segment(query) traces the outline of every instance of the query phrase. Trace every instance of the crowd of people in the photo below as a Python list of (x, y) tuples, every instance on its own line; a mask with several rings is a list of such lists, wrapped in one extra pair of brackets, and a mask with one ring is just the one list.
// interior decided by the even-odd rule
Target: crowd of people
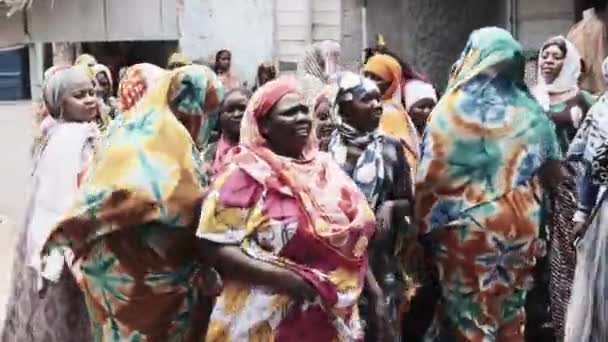
[[(340, 45), (332, 40), (314, 43), (302, 57), (295, 75), (285, 77), (271, 63), (261, 63), (251, 90), (231, 69), (232, 52), (219, 50), (212, 66), (203, 66), (176, 52), (164, 67), (138, 63), (121, 72), (119, 81), (91, 55), (81, 55), (72, 66), (50, 68), (44, 75), (44, 101), (37, 108), (38, 135), (33, 146), (32, 187), (13, 272), (13, 287), (1, 341), (440, 341), (607, 341), (606, 270), (608, 254), (604, 196), (608, 173), (608, 97), (580, 88), (582, 60), (577, 48), (564, 37), (552, 37), (540, 48), (537, 86), (524, 84), (524, 49), (506, 30), (492, 27), (474, 30), (452, 70), (441, 98), (429, 79), (388, 49), (382, 38), (368, 53), (359, 70), (344, 70), (340, 65)], [(608, 83), (608, 60), (602, 69)]]

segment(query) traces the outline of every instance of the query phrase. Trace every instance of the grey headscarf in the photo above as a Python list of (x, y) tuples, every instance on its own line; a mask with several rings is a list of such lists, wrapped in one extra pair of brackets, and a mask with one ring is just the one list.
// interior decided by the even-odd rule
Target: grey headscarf
[(61, 107), (64, 97), (72, 88), (76, 84), (84, 82), (92, 82), (88, 72), (81, 66), (74, 66), (65, 69), (59, 70), (50, 75), (43, 85), (43, 92), (44, 100), (48, 110), (49, 114), (55, 118), (59, 117), (61, 113)]

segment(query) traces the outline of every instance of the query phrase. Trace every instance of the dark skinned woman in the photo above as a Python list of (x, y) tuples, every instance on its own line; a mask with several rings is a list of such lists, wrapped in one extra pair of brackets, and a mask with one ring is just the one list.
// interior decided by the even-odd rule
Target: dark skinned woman
[(373, 213), (354, 183), (327, 154), (320, 153), (313, 129), (313, 118), (302, 95), (292, 79), (279, 79), (263, 85), (253, 96), (241, 125), (241, 145), (231, 150), (230, 163), (216, 178), (203, 204), (198, 234), (202, 250), (209, 251), (213, 263), (223, 275), (224, 288), (215, 305), (206, 341), (361, 341), (363, 337), (357, 306), (367, 270), (367, 247), (375, 229)]
[[(553, 197), (553, 212), (548, 223), (551, 229), (549, 255), (539, 263), (537, 283), (528, 298), (528, 313), (530, 328), (527, 332), (530, 339), (538, 339), (536, 335), (540, 336), (539, 326), (552, 324), (557, 338), (561, 340), (564, 333), (563, 328), (576, 261), (576, 255), (573, 243), (575, 239), (573, 218), (576, 210), (576, 164), (569, 162), (567, 166), (571, 174), (564, 181)], [(563, 37), (557, 36), (544, 43), (539, 54), (538, 85), (534, 90), (534, 94), (545, 110), (548, 116), (553, 122), (562, 154), (567, 153), (570, 144), (595, 99), (589, 92), (579, 89), (578, 85), (581, 72), (581, 57), (575, 46)], [(549, 316), (549, 301), (551, 308)]]
[[(338, 79), (339, 90), (336, 103), (341, 123), (333, 134), (329, 147), (329, 152), (346, 173), (350, 176), (366, 197), (371, 207), (377, 214), (378, 230), (370, 248), (370, 264), (383, 294), (381, 298), (367, 295), (363, 308), (375, 305), (374, 301), (380, 299), (390, 305), (390, 320), (392, 331), (387, 331), (375, 322), (370, 322), (370, 328), (366, 330), (366, 340), (373, 341), (380, 339), (382, 333), (395, 334), (399, 331), (400, 314), (399, 310), (404, 298), (406, 277), (399, 259), (393, 257), (398, 245), (402, 245), (407, 229), (405, 217), (409, 215), (413, 196), (408, 167), (399, 141), (381, 134), (378, 128), (382, 110), (380, 92), (374, 81), (353, 73), (348, 72), (340, 75)], [(369, 282), (367, 286), (378, 286)]]
[(204, 167), (208, 169), (208, 176), (210, 180), (218, 173), (225, 162), (228, 151), (239, 143), (241, 122), (247, 105), (251, 96), (251, 92), (245, 88), (235, 88), (227, 93), (220, 106), (219, 122), (220, 136), (219, 141), (209, 144), (202, 154)]

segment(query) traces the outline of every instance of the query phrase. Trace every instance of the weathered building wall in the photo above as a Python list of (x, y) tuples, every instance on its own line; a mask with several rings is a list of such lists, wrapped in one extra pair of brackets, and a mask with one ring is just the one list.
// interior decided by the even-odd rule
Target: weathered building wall
[(460, 53), (471, 31), (477, 28), (491, 25), (506, 27), (508, 23), (508, 2), (504, 0), (462, 0), (456, 1), (434, 0), (374, 0), (368, 2), (368, 24), (369, 40), (372, 45), (375, 33), (383, 33), (390, 48), (394, 50), (428, 75), (436, 85), (440, 85), (440, 90), (444, 85), (450, 68)]
[(575, 3), (571, 0), (536, 0), (532, 1), (526, 0), (514, 0), (517, 17), (515, 32), (525, 48), (529, 50), (536, 50), (550, 37), (556, 35), (566, 35), (568, 31), (575, 22)]
[(184, 9), (180, 18), (181, 33), (180, 46), (183, 52), (193, 58), (213, 59), (216, 51), (225, 48), (230, 49), (233, 53), (233, 66), (243, 82), (247, 81), (252, 84), (257, 64), (266, 60), (272, 60), (274, 47), (273, 45), (274, 29), (273, 1), (239, 0), (184, 0)]

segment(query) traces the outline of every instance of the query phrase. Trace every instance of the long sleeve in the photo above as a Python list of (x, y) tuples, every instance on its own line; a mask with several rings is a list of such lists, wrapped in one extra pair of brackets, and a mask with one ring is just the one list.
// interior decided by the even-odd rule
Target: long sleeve
[(574, 217), (574, 221), (581, 222), (585, 221), (592, 210), (596, 202), (599, 190), (599, 186), (592, 182), (591, 169), (589, 165), (585, 165), (585, 171), (578, 176), (577, 183), (577, 190), (578, 194), (577, 199), (577, 211)]

